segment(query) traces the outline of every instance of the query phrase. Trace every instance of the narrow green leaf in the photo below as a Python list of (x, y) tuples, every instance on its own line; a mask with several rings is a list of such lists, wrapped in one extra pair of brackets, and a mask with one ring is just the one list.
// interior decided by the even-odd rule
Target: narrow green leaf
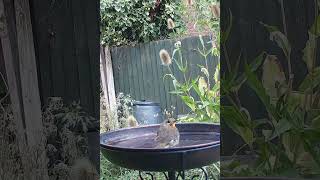
[(312, 89), (318, 86), (319, 84), (320, 86), (320, 67), (316, 67), (318, 68), (315, 68), (313, 72), (309, 73), (302, 82), (299, 87), (299, 91), (306, 92), (304, 91)]
[(270, 98), (267, 94), (262, 84), (258, 79), (256, 75), (251, 71), (248, 65), (246, 65), (245, 68), (245, 73), (248, 79), (248, 81), (247, 81), (249, 85), (255, 92), (258, 96), (266, 108), (267, 111), (272, 115), (274, 119), (279, 120), (279, 116), (276, 112), (274, 108), (271, 104), (270, 102)]
[(251, 129), (251, 123), (238, 109), (231, 106), (224, 106), (222, 107), (221, 108), (221, 112), (223, 119), (230, 128), (236, 133), (241, 136), (246, 143), (250, 146), (252, 146), (254, 139), (253, 135), (253, 131)]
[(229, 8), (229, 19), (228, 26), (226, 30), (226, 32), (221, 32), (221, 43), (224, 44), (226, 42), (230, 35), (233, 22), (233, 18), (231, 10)]

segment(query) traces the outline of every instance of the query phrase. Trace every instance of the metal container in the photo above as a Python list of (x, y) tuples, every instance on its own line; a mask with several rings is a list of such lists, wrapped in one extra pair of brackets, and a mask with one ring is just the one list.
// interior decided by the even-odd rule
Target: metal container
[(163, 118), (161, 108), (159, 103), (148, 101), (144, 101), (137, 101), (133, 103), (133, 114), (134, 116), (137, 120), (139, 124), (139, 125), (158, 124), (162, 122), (163, 120)]

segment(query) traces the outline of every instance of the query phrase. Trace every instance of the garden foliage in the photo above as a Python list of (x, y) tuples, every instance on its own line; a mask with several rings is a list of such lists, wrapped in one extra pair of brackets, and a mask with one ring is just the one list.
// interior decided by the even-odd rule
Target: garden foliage
[(106, 0), (101, 0), (100, 4), (101, 20), (101, 38), (102, 44), (112, 45), (117, 46), (138, 43), (167, 38), (171, 30), (167, 29), (167, 19), (170, 18), (175, 19), (176, 25), (181, 26), (183, 22), (182, 22), (179, 11), (179, 0)]

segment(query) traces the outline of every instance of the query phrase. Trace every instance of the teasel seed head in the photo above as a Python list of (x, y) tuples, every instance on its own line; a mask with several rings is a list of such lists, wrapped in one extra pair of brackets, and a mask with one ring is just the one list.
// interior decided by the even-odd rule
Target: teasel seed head
[(84, 180), (98, 180), (98, 174), (95, 167), (93, 165), (87, 158), (84, 158), (76, 160), (75, 164), (71, 167), (71, 170), (70, 175), (71, 179)]
[(206, 92), (208, 88), (208, 85), (204, 77), (200, 77), (198, 82), (198, 86), (201, 93), (204, 94), (205, 90)]
[(187, 0), (187, 5), (192, 6), (193, 4), (193, 0)]
[(211, 7), (211, 11), (214, 17), (216, 18), (220, 18), (220, 8), (219, 4), (215, 4), (217, 5), (212, 5)]
[(167, 25), (168, 29), (174, 29), (175, 28), (175, 24), (173, 20), (170, 18), (168, 18), (167, 21)]
[(160, 49), (159, 55), (163, 65), (169, 66), (172, 62), (171, 58), (168, 52), (166, 51), (168, 50), (163, 49), (161, 51)]
[(136, 119), (133, 115), (129, 115), (131, 116), (128, 116), (127, 120), (129, 124), (129, 127), (134, 127), (138, 126), (138, 123)]

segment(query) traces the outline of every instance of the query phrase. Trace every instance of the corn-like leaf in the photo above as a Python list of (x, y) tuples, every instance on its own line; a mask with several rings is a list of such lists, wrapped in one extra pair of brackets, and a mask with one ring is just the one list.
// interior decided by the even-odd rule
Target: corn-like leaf
[(233, 22), (233, 18), (231, 10), (229, 8), (229, 20), (227, 28), (225, 32), (221, 32), (221, 43), (224, 44), (227, 40), (230, 35)]
[(315, 56), (316, 37), (315, 35), (309, 32), (309, 38), (304, 49), (303, 50), (303, 60), (306, 64), (309, 72), (313, 72), (312, 71), (314, 65), (314, 62), (316, 57)]

